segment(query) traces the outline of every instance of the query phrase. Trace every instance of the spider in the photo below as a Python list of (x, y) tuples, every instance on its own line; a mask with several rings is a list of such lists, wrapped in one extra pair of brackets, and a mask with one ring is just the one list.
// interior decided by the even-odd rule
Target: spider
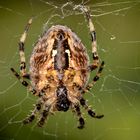
[[(80, 110), (80, 105), (86, 110), (91, 117), (99, 119), (105, 115), (97, 115), (88, 105), (86, 101), (83, 97), (84, 94), (89, 91), (99, 78), (104, 66), (104, 60), (100, 64), (99, 57), (97, 51), (96, 33), (94, 26), (92, 22), (90, 11), (87, 7), (83, 6), (82, 9), (85, 14), (89, 26), (91, 37), (92, 43), (92, 47), (93, 61), (91, 65), (89, 63), (89, 58), (85, 48), (81, 41), (75, 33), (71, 31), (71, 29), (65, 26), (57, 25), (53, 26), (43, 33), (43, 34), (38, 40), (34, 47), (33, 51), (30, 58), (30, 69), (28, 74), (26, 71), (26, 64), (24, 50), (24, 46), (27, 34), (28, 31), (33, 19), (31, 18), (28, 22), (22, 35), (19, 42), (20, 67), (20, 75), (12, 67), (11, 70), (16, 77), (21, 83), (22, 85), (26, 87), (28, 91), (34, 95), (39, 97), (39, 98), (32, 112), (23, 122), (25, 124), (31, 123), (35, 118), (38, 113), (40, 116), (37, 125), (41, 127), (44, 125), (45, 121), (48, 117), (48, 115), (52, 114), (56, 111), (63, 111), (65, 112), (70, 109), (77, 115), (79, 123), (78, 128), (80, 129), (84, 128), (85, 123), (84, 119)], [(91, 83), (87, 84), (90, 72), (96, 69), (98, 69), (96, 76), (93, 79)], [(29, 84), (26, 79), (30, 80), (32, 82)]]

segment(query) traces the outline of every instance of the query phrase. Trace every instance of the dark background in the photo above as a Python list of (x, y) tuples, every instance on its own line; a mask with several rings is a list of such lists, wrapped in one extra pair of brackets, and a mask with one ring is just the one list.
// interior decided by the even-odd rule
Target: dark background
[[(91, 119), (83, 109), (83, 111), (86, 122), (86, 127), (82, 130), (77, 130), (77, 118), (69, 111), (65, 113), (58, 112), (54, 116), (50, 116), (49, 119), (43, 128), (38, 128), (36, 125), (36, 119), (32, 124), (24, 126), (21, 122), (30, 112), (32, 110), (37, 98), (31, 95), (26, 90), (16, 79), (10, 71), (10, 67), (13, 67), (19, 71), (19, 63), (18, 46), (17, 44), (27, 22), (31, 16), (35, 16), (33, 23), (27, 38), (25, 48), (27, 62), (28, 62), (34, 44), (42, 32), (53, 25), (60, 24), (66, 25), (72, 29), (79, 36), (86, 47), (89, 55), (91, 58), (91, 43), (87, 24), (83, 15), (79, 10), (75, 10), (73, 9), (76, 5), (81, 4), (81, 1), (65, 1), (63, 0), (59, 1), (31, 0), (22, 0), (24, 1), (16, 0), (1, 0), (0, 3), (0, 140), (31, 140), (29, 139), (38, 140), (69, 140), (73, 139), (78, 140), (134, 140), (140, 140), (140, 134), (139, 132), (140, 128), (140, 60), (140, 1), (136, 1), (132, 0), (128, 1), (124, 0), (93, 1), (91, 0), (87, 1), (87, 5), (90, 6), (97, 33), (98, 45), (98, 51), (101, 59), (105, 61), (106, 65), (101, 78), (93, 88), (91, 92), (85, 95), (85, 97), (90, 105), (99, 113), (102, 113), (106, 116), (101, 120)], [(92, 78), (96, 72), (93, 72), (91, 75)]]

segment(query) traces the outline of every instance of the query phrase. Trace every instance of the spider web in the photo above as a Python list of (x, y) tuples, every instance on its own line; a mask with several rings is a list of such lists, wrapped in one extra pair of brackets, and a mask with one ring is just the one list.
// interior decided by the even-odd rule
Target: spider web
[[(0, 94), (0, 140), (27, 140), (31, 139), (38, 140), (38, 139), (45, 140), (47, 139), (52, 140), (65, 140), (76, 139), (85, 140), (83, 139), (92, 140), (117, 140), (118, 138), (121, 140), (139, 140), (140, 138), (139, 130), (140, 106), (140, 47), (140, 0), (129, 0), (131, 1), (123, 0), (108, 0), (94, 1), (90, 0), (84, 1), (85, 0), (74, 1), (70, 0), (66, 1), (62, 0), (58, 1), (50, 0), (30, 0), (20, 1), (16, 0), (10, 1), (6, 1), (0, 1), (0, 35), (1, 39), (0, 46)], [(91, 12), (96, 29), (98, 44), (98, 50), (100, 58), (106, 62), (106, 65), (101, 78), (89, 93), (83, 97), (88, 100), (88, 104), (92, 105), (96, 112), (105, 114), (105, 117), (101, 120), (91, 119), (84, 110), (83, 110), (86, 121), (85, 129), (81, 130), (77, 130), (77, 118), (69, 111), (65, 113), (61, 112), (56, 113), (54, 116), (50, 116), (47, 122), (43, 128), (38, 128), (36, 125), (36, 120), (31, 124), (23, 126), (22, 120), (28, 115), (33, 108), (33, 104), (36, 104), (37, 97), (32, 96), (26, 90), (16, 79), (12, 74), (9, 69), (13, 67), (18, 70), (19, 68), (19, 60), (18, 47), (17, 43), (23, 31), (23, 27), (26, 25), (27, 21), (31, 16), (35, 17), (25, 44), (26, 51), (26, 57), (27, 65), (33, 48), (32, 47), (40, 34), (51, 26), (53, 25), (60, 24), (66, 25), (76, 32), (86, 46), (88, 53), (91, 59), (91, 43), (87, 23), (83, 15), (82, 11), (79, 10), (79, 6), (83, 3), (90, 6)], [(95, 75), (95, 71), (90, 76), (92, 77)]]

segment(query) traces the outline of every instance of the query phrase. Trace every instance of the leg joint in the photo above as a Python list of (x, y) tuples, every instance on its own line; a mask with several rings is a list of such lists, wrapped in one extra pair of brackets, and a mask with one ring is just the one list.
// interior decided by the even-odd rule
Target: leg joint
[(22, 81), (22, 86), (23, 84), (26, 88), (29, 84), (25, 81)]
[(20, 51), (24, 51), (24, 43), (23, 42), (19, 42), (19, 49)]
[(92, 43), (94, 41), (96, 41), (96, 31), (92, 31), (91, 34)]
[(98, 79), (99, 81), (99, 76), (96, 75), (93, 80), (95, 83)]

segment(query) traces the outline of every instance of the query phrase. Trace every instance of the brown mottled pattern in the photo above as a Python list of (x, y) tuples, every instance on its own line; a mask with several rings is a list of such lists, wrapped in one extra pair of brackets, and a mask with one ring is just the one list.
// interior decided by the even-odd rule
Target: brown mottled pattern
[(59, 25), (55, 25), (57, 26), (52, 26), (47, 32), (43, 34), (43, 36), (39, 38), (37, 43), (36, 43), (32, 54), (30, 60), (30, 74), (32, 81), (33, 86), (37, 88), (36, 90), (39, 90), (49, 82), (47, 77), (48, 75), (48, 73), (54, 77), (54, 84), (56, 84), (58, 79), (56, 78), (58, 77), (53, 74), (56, 72), (50, 73), (50, 71), (55, 71), (54, 68), (54, 58), (52, 55), (53, 46), (55, 45), (54, 42), (56, 38), (56, 35), (59, 30), (63, 30), (63, 31), (68, 42), (70, 54), (69, 61), (69, 67), (71, 67), (67, 69), (67, 72), (66, 76), (64, 72), (64, 76), (63, 80), (64, 84), (67, 83), (66, 78), (67, 80), (67, 75), (71, 75), (67, 73), (70, 73), (72, 71), (71, 70), (75, 72), (74, 77), (72, 83), (68, 83), (68, 85), (70, 85), (74, 82), (75, 82), (81, 86), (85, 86), (86, 82), (88, 78), (88, 74), (85, 70), (85, 72), (83, 72), (83, 69), (87, 69), (89, 63), (88, 58), (88, 54), (87, 56), (86, 50), (84, 46), (81, 42), (81, 41), (74, 32), (71, 31), (68, 27)]

